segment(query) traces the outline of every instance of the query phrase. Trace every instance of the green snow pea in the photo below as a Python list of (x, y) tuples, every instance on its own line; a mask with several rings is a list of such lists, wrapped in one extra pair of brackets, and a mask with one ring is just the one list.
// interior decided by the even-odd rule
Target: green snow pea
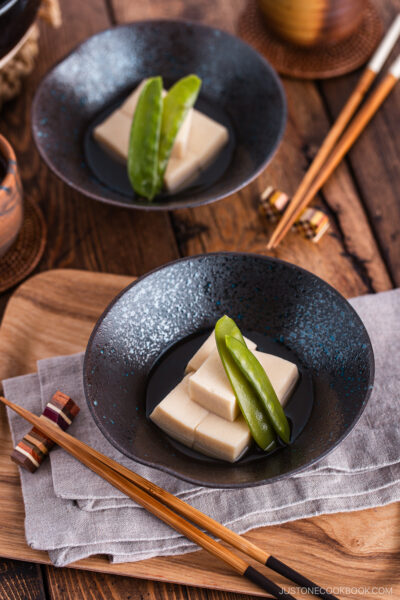
[(154, 77), (147, 80), (140, 95), (135, 112), (131, 128), (128, 155), (128, 175), (133, 188), (136, 193), (151, 201), (161, 189), (162, 181), (159, 177), (158, 164), (158, 157), (163, 107), (162, 94), (162, 77)]
[(275, 431), (285, 443), (289, 443), (290, 439), (290, 427), (288, 421), (274, 389), (264, 369), (256, 357), (247, 347), (236, 338), (230, 335), (225, 335), (226, 346), (237, 366), (256, 392), (268, 414)]
[(180, 128), (184, 121), (189, 111), (194, 105), (197, 99), (201, 85), (201, 79), (195, 75), (188, 75), (175, 83), (170, 89), (163, 100), (163, 105), (159, 151), (159, 177), (162, 183), (162, 181), (175, 140)]
[(217, 321), (215, 328), (215, 335), (218, 351), (225, 370), (232, 387), (242, 413), (249, 427), (252, 436), (258, 445), (265, 451), (270, 451), (276, 447), (276, 438), (274, 430), (266, 413), (255, 391), (244, 375), (236, 364), (226, 345), (226, 336), (232, 336), (242, 344), (245, 344), (242, 334), (232, 319), (225, 315)]

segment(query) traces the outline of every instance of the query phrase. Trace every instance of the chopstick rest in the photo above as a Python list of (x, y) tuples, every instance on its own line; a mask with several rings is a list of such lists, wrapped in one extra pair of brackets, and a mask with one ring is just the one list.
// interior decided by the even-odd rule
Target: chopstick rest
[(322, 211), (315, 208), (306, 208), (295, 222), (292, 228), (307, 239), (309, 239), (314, 243), (318, 243), (323, 236), (328, 230), (330, 225), (328, 216)]
[(272, 223), (276, 222), (280, 219), (290, 200), (287, 195), (279, 190), (272, 187), (273, 186), (268, 186), (260, 196), (259, 209), (260, 214)]
[[(291, 228), (314, 243), (318, 243), (330, 227), (329, 217), (321, 210), (313, 207), (307, 207), (300, 215)], [(290, 198), (283, 192), (270, 186), (260, 195), (259, 211), (267, 220), (273, 223), (279, 220), (284, 213), (289, 204)]]
[[(54, 445), (53, 441), (44, 435), (34, 426), (29, 433), (25, 435), (21, 441), (16, 445), (11, 454), (11, 460), (21, 467), (33, 473), (38, 469)], [(52, 422), (65, 431), (71, 424), (74, 418), (79, 412), (79, 408), (71, 398), (58, 390), (47, 404), (42, 414), (42, 418)]]

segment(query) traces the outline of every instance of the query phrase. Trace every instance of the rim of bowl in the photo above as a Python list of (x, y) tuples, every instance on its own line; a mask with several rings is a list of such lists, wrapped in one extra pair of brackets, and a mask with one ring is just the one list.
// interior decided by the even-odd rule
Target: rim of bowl
[[(111, 26), (96, 33), (77, 45), (73, 49), (54, 64), (44, 76), (37, 87), (32, 104), (32, 132), (36, 147), (42, 159), (58, 178), (69, 186), (85, 196), (109, 205), (112, 205), (131, 210), (159, 211), (176, 210), (183, 208), (190, 208), (209, 204), (227, 197), (242, 189), (253, 181), (266, 167), (277, 152), (285, 130), (287, 121), (287, 103), (283, 85), (276, 71), (268, 61), (249, 44), (237, 36), (221, 29), (184, 19), (146, 19), (138, 21), (133, 21), (124, 24)], [(73, 182), (54, 165), (42, 146), (36, 133), (36, 113), (42, 88), (57, 67), (91, 40), (111, 30), (116, 30), (129, 27), (157, 23), (162, 24), (186, 25), (210, 31), (216, 31), (232, 38), (237, 42), (247, 47), (255, 57), (262, 62), (270, 74), (276, 85), (282, 100), (282, 119), (276, 140), (271, 149), (257, 169), (241, 183), (233, 187), (226, 193), (221, 193), (211, 198), (195, 202), (188, 200), (181, 201), (177, 200), (167, 206), (147, 204), (130, 204), (117, 200), (110, 199), (91, 191), (84, 190), (79, 184)]]
[[(139, 277), (121, 291), (109, 304), (97, 320), (88, 341), (85, 352), (83, 367), (83, 378), (85, 398), (92, 416), (97, 426), (108, 441), (125, 456), (139, 463), (167, 473), (192, 484), (211, 488), (234, 489), (249, 487), (257, 487), (285, 479), (303, 471), (321, 460), (329, 454), (343, 442), (354, 428), (360, 419), (367, 405), (371, 395), (375, 376), (375, 362), (373, 349), (368, 332), (361, 318), (346, 298), (332, 286), (317, 275), (308, 270), (286, 261), (273, 257), (266, 256), (255, 253), (235, 252), (228, 252), (224, 251), (193, 255), (188, 257), (183, 257), (160, 266)], [(307, 464), (287, 472), (265, 480), (242, 484), (212, 484), (184, 475), (169, 467), (137, 457), (133, 457), (119, 444), (112, 438), (97, 415), (89, 399), (89, 390), (87, 384), (86, 375), (88, 360), (88, 351), (92, 344), (99, 328), (110, 310), (126, 292), (147, 277), (156, 273), (161, 270), (179, 263), (213, 256), (248, 257), (281, 264), (295, 271), (299, 270), (317, 279), (339, 298), (346, 301), (350, 311), (361, 326), (365, 333), (370, 357), (370, 372), (367, 391), (362, 404), (352, 423), (335, 442), (333, 445), (316, 458), (310, 460)]]

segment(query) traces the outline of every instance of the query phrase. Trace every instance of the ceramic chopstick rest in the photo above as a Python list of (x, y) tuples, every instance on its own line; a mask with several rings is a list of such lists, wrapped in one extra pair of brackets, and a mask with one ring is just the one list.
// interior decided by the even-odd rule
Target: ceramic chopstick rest
[[(316, 208), (308, 207), (302, 212), (300, 216), (294, 224), (292, 229), (300, 234), (307, 239), (309, 239), (314, 243), (318, 243), (330, 226), (329, 217), (322, 211)], [(287, 195), (279, 190), (269, 186), (265, 190), (260, 196), (259, 213), (272, 223), (278, 221), (288, 206), (290, 199)]]
[(304, 210), (294, 224), (293, 229), (300, 233), (304, 237), (311, 240), (313, 243), (317, 243), (327, 231), (330, 225), (328, 216), (320, 210), (308, 207)]
[(275, 189), (271, 186), (268, 186), (260, 196), (259, 212), (272, 223), (278, 221), (287, 206), (289, 199), (287, 195), (279, 190)]
[[(13, 450), (11, 454), (11, 459), (19, 466), (33, 473), (37, 470), (54, 445), (52, 441), (41, 433), (35, 426), (28, 432)], [(42, 418), (50, 421), (58, 426), (65, 431), (79, 412), (79, 408), (70, 397), (58, 390), (53, 396), (50, 402), (48, 402), (42, 414)]]

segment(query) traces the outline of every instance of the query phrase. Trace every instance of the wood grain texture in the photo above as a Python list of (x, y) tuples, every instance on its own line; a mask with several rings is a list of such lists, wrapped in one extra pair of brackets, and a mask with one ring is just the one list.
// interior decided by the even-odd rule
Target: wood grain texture
[[(126, 600), (162, 600), (166, 598), (173, 600), (186, 600), (190, 597), (194, 600), (232, 600), (232, 594), (213, 590), (191, 588), (151, 581), (135, 580), (108, 574), (99, 574), (93, 577), (91, 573), (83, 571), (74, 571), (66, 569), (57, 569), (48, 567), (48, 588), (52, 597), (67, 600), (112, 600), (119, 598)], [(235, 594), (235, 600), (244, 600), (247, 596)]]
[[(315, 565), (318, 565), (318, 583), (326, 587), (340, 583), (343, 587), (385, 585), (392, 586), (393, 596), (388, 592), (379, 597), (386, 600), (400, 594), (400, 505), (392, 505), (366, 511), (323, 516), (251, 531), (246, 535), (251, 541), (280, 558), (309, 577), (316, 576)], [(131, 281), (130, 277), (83, 272), (75, 270), (57, 270), (40, 274), (23, 284), (14, 295), (7, 308), (0, 331), (0, 379), (32, 371), (37, 360), (50, 355), (76, 352), (84, 348), (96, 318), (111, 298)], [(93, 557), (75, 564), (76, 568), (138, 577), (250, 594), (262, 594), (251, 584), (234, 573), (203, 551), (170, 558), (155, 558), (150, 560), (113, 566), (103, 557)], [(17, 469), (8, 456), (11, 446), (8, 428), (2, 411), (0, 422), (0, 555), (34, 561), (48, 563), (47, 553), (31, 549), (26, 545), (23, 528), (24, 512)], [(115, 578), (106, 578), (60, 569), (46, 568), (54, 600), (64, 599), (63, 591), (71, 585), (76, 594), (70, 598), (97, 598), (95, 590), (104, 588), (104, 598), (125, 598), (129, 582)], [(130, 581), (132, 589), (147, 590), (146, 594), (165, 593), (171, 587)], [(179, 590), (178, 594), (203, 596), (203, 592)], [(273, 575), (274, 580), (280, 584), (286, 584), (283, 578)], [(370, 592), (362, 597), (373, 600), (377, 596)], [(78, 590), (88, 589), (87, 596), (80, 596)], [(344, 591), (340, 597), (344, 599), (353, 597)]]
[[(381, 254), (386, 262), (391, 277), (396, 286), (400, 286), (400, 206), (398, 191), (400, 184), (399, 155), (400, 141), (400, 131), (398, 125), (400, 110), (400, 88), (398, 84), (349, 154), (347, 161), (355, 180), (358, 193), (366, 210), (373, 232), (376, 236)], [(335, 80), (321, 82), (320, 87), (324, 100), (332, 117), (337, 115), (360, 74), (355, 73)], [(400, 0), (392, 0), (388, 2), (375, 2), (384, 22), (386, 30), (400, 9)], [(398, 43), (384, 68), (384, 73), (398, 54)]]
[(40, 566), (36, 564), (7, 560), (2, 560), (0, 564), (0, 600), (46, 600), (41, 571)]

